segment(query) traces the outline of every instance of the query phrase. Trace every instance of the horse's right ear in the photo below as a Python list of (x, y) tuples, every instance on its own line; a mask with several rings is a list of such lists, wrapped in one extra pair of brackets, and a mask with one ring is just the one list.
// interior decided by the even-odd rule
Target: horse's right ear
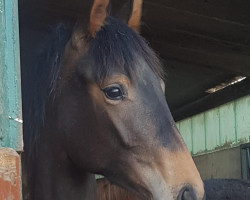
[(94, 37), (95, 37), (96, 34), (101, 28), (105, 23), (105, 22), (107, 15), (107, 8), (109, 4), (109, 0), (94, 0), (92, 8), (90, 13), (90, 17), (88, 30), (91, 36)]
[(88, 36), (95, 37), (96, 33), (100, 30), (103, 25), (105, 25), (105, 21), (107, 16), (107, 8), (109, 4), (109, 0), (94, 0), (92, 6), (89, 16), (87, 19), (82, 16), (83, 15), (79, 16), (73, 31), (71, 39), (72, 45), (75, 49), (78, 49), (85, 44), (85, 40)]

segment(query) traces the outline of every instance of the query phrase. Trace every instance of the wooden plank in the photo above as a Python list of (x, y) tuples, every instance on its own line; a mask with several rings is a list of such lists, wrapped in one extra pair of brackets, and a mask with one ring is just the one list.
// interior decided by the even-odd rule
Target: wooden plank
[(220, 119), (220, 144), (226, 147), (230, 147), (233, 143), (234, 144), (236, 138), (235, 137), (235, 115), (234, 102), (231, 102), (229, 103), (219, 107)]
[(210, 110), (206, 112), (205, 113), (205, 117), (206, 141), (206, 150), (212, 150), (219, 147), (220, 145), (220, 124), (219, 125), (220, 120), (219, 117), (220, 117), (219, 113), (219, 109), (217, 108)]
[(21, 174), (20, 159), (19, 155), (15, 152), (15, 150), (8, 148), (0, 148), (0, 199), (3, 200), (21, 200)]
[(153, 1), (146, 1), (144, 8), (144, 16), (143, 20), (146, 22), (146, 28), (149, 30), (164, 30), (165, 27), (184, 31), (207, 36), (223, 40), (225, 40), (241, 44), (250, 44), (249, 38), (250, 28), (249, 24), (243, 24), (228, 20), (217, 18), (183, 10), (178, 9), (160, 4), (158, 4)]
[(208, 52), (212, 52), (215, 51), (215, 53), (220, 54), (224, 53), (239, 54), (249, 55), (250, 53), (250, 45), (245, 43), (244, 44), (236, 43), (227, 40), (221, 39), (216, 38), (208, 36), (204, 33), (205, 34), (197, 34), (193, 32), (188, 32), (184, 30), (179, 30), (165, 27), (164, 30), (159, 30), (156, 32), (146, 32), (144, 36), (145, 36), (152, 39), (152, 43), (156, 41), (156, 42), (160, 42), (167, 45), (170, 44), (176, 46), (180, 46), (192, 49), (195, 49), (204, 50), (204, 46)]
[(250, 141), (250, 96), (247, 97), (243, 98), (242, 98), (236, 101), (235, 104), (236, 122), (236, 134), (237, 142), (240, 143), (244, 143)]
[[(239, 4), (239, 0), (212, 0), (208, 1), (192, 0), (187, 1), (179, 0), (154, 0), (154, 3), (159, 5), (160, 6), (165, 6), (173, 8), (173, 9), (182, 10), (189, 12), (214, 18), (223, 19), (223, 20), (232, 21), (244, 24), (249, 24), (250, 20), (249, 15), (250, 15), (249, 10), (250, 4), (249, 0), (241, 0)], [(152, 2), (152, 0), (144, 0), (144, 2)]]
[[(237, 146), (241, 144), (250, 142), (250, 95), (245, 97), (238, 99), (213, 109), (192, 117), (183, 120), (178, 122), (180, 128), (180, 132), (189, 147), (189, 149), (193, 149), (193, 154), (197, 155), (202, 153), (209, 152), (220, 149), (229, 148)], [(192, 136), (192, 140), (190, 143), (190, 137), (186, 138), (190, 133)], [(191, 127), (190, 126), (190, 121), (192, 121)], [(203, 136), (205, 133), (205, 137)]]
[(152, 39), (151, 46), (158, 52), (160, 52), (160, 56), (166, 59), (174, 59), (190, 63), (197, 65), (208, 66), (212, 68), (223, 69), (227, 71), (233, 72), (236, 74), (246, 76), (250, 76), (250, 65), (249, 67), (250, 59), (250, 51), (248, 46), (244, 51), (242, 46), (240, 51), (232, 51), (228, 50), (234, 46), (234, 45), (229, 46), (228, 49), (220, 50), (219, 47), (221, 46), (215, 44), (212, 48), (214, 50), (208, 49), (209, 44), (202, 46), (198, 46), (189, 47), (186, 41), (179, 45), (174, 44), (161, 41), (161, 42)]
[(179, 129), (180, 132), (189, 151), (192, 153), (193, 149), (192, 132), (192, 121), (189, 117), (189, 119), (184, 120), (179, 123), (180, 128)]
[(192, 137), (193, 143), (193, 152), (192, 152), (194, 155), (199, 153), (203, 152), (206, 147), (205, 129), (204, 113), (202, 113), (193, 117), (192, 118), (192, 129), (193, 139)]
[(171, 111), (175, 111), (183, 106), (183, 104), (187, 104), (191, 102), (207, 95), (204, 91), (219, 84), (224, 81), (232, 79), (235, 75), (231, 73), (226, 72), (223, 70), (216, 69), (212, 69), (208, 67), (198, 65), (194, 65), (186, 62), (181, 62), (174, 60), (168, 60), (163, 63), (166, 68), (167, 77), (166, 84), (166, 98), (170, 107)]
[(18, 19), (18, 4), (17, 0), (0, 0), (0, 64), (0, 125), (1, 123), (0, 132), (0, 146), (6, 147), (10, 147), (18, 151), (22, 151), (23, 146), (22, 143), (22, 119), (21, 104), (20, 63), (19, 42)]

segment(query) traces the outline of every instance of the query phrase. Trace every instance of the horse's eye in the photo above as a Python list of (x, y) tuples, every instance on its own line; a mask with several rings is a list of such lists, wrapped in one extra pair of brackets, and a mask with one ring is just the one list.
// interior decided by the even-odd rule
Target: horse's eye
[(103, 89), (103, 90), (106, 97), (111, 100), (120, 100), (124, 98), (124, 95), (121, 87), (117, 86), (112, 86), (108, 87)]

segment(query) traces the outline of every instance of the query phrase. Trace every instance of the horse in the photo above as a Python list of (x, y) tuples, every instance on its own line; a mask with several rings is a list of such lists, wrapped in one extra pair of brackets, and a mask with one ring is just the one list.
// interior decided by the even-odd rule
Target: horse
[[(163, 72), (159, 59), (156, 54), (139, 34), (142, 4), (142, 0), (134, 0), (131, 13), (128, 20), (116, 18), (108, 14), (109, 0), (94, 0), (88, 18), (84, 18), (80, 16), (73, 27), (61, 23), (45, 37), (36, 38), (43, 46), (38, 46), (31, 42), (31, 36), (25, 34), (29, 47), (26, 52), (22, 53), (22, 83), (24, 126), (24, 151), (22, 158), (24, 200), (62, 200), (66, 199), (83, 200), (97, 200), (95, 174), (100, 174), (107, 177), (109, 181), (126, 189), (141, 199), (146, 200), (202, 200), (204, 196), (204, 187), (198, 171), (177, 129), (167, 104), (162, 87)], [(20, 47), (25, 50), (24, 45)]]
[[(249, 200), (250, 198), (250, 181), (243, 180), (237, 179), (207, 179), (209, 180), (204, 180), (204, 184), (206, 196), (206, 200)], [(139, 200), (137, 197), (125, 190), (121, 188), (114, 185), (112, 185), (104, 178), (97, 180), (98, 196), (98, 200)]]

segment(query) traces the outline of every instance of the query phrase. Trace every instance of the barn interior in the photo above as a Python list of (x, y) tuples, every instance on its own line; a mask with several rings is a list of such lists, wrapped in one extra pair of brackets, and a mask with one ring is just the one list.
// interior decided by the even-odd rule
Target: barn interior
[[(143, 8), (141, 34), (148, 41), (150, 45), (159, 55), (162, 61), (167, 75), (166, 82), (166, 98), (176, 121), (183, 119), (206, 110), (220, 105), (250, 93), (250, 81), (248, 77), (250, 74), (250, 3), (248, 0), (243, 0), (239, 3), (235, 0), (192, 0), (188, 1), (178, 0), (144, 0)], [(19, 0), (19, 10), (21, 45), (25, 42), (22, 38), (23, 34), (27, 34), (36, 41), (44, 33), (55, 24), (62, 22), (73, 23), (79, 14), (87, 15), (90, 9), (91, 1), (73, 0)], [(131, 1), (125, 0), (111, 0), (111, 13), (118, 15), (123, 12), (123, 8), (130, 9)]]

